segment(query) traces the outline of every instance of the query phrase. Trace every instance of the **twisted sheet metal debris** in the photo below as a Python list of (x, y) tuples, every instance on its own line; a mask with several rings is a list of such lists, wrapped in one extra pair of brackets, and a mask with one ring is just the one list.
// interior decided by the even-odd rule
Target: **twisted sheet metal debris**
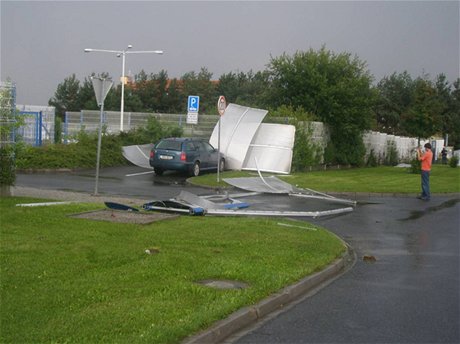
[(122, 149), (123, 156), (129, 161), (135, 165), (145, 168), (152, 169), (150, 165), (149, 160), (150, 151), (154, 144), (143, 144), (145, 145), (140, 145), (124, 146)]
[[(254, 170), (259, 169), (266, 172), (282, 173), (286, 174), (290, 172), (292, 159), (292, 152), (294, 144), (295, 132), (295, 127), (291, 125), (279, 124), (262, 124), (262, 122), (268, 112), (267, 110), (257, 109), (233, 104), (229, 104), (226, 109), (224, 115), (220, 117), (220, 150), (226, 158), (226, 168), (233, 170)], [(219, 143), (219, 122), (215, 127), (209, 141), (214, 147), (218, 147)], [(254, 158), (258, 158), (260, 164), (257, 168), (254, 164)]]

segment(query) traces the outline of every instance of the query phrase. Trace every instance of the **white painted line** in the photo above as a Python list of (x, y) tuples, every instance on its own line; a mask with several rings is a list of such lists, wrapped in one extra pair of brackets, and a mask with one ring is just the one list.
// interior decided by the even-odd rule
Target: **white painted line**
[(147, 174), (151, 174), (155, 172), (153, 171), (146, 171), (148, 172), (143, 172), (131, 174), (124, 175), (127, 177), (142, 175)]

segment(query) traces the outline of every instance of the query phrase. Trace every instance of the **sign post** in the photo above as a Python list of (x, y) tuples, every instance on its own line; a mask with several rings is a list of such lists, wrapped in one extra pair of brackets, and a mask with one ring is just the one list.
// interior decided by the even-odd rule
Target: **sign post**
[(92, 82), (96, 97), (97, 102), (101, 109), (100, 112), (100, 119), (98, 135), (97, 156), (96, 167), (95, 188), (94, 195), (98, 195), (98, 185), (99, 173), (100, 159), (101, 147), (102, 125), (103, 121), (104, 101), (113, 84), (113, 82), (109, 79), (99, 78), (95, 77), (91, 77)]
[(221, 117), (224, 115), (227, 105), (225, 97), (223, 95), (219, 97), (217, 105), (218, 110), (220, 117), (218, 123), (218, 151), (217, 172), (217, 181), (219, 184), (220, 178), (220, 141), (221, 121)]
[(188, 96), (187, 115), (186, 123), (189, 124), (197, 124), (198, 122), (199, 102), (199, 96)]

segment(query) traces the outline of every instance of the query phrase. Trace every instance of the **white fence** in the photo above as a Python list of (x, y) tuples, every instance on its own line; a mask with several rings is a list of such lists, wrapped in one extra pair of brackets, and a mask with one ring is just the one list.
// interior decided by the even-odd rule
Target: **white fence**
[[(198, 115), (198, 124), (186, 124), (186, 115), (182, 114), (141, 113), (137, 112), (124, 112), (123, 130), (127, 131), (141, 127), (146, 125), (149, 117), (155, 117), (163, 126), (182, 127), (185, 136), (193, 136), (210, 137), (213, 129), (218, 120), (218, 116), (206, 115)], [(98, 130), (100, 118), (100, 111), (94, 110), (83, 110), (79, 112), (66, 112), (63, 131), (65, 138), (70, 138), (76, 135), (79, 131), (83, 129), (88, 132), (95, 132)], [(120, 112), (116, 111), (105, 111), (103, 115), (103, 124), (106, 128), (107, 132), (112, 133), (118, 133), (120, 130)]]
[[(155, 117), (162, 125), (169, 126), (180, 126), (184, 131), (184, 136), (199, 136), (209, 138), (216, 123), (219, 117), (216, 115), (198, 115), (198, 125), (186, 123), (186, 114), (171, 114), (149, 113), (125, 112), (123, 126), (126, 131), (146, 125), (149, 116)], [(372, 131), (368, 131), (363, 136), (363, 141), (366, 148), (366, 159), (372, 151), (375, 157), (381, 162), (385, 161), (390, 145), (394, 145), (398, 153), (398, 157), (401, 162), (408, 162), (414, 158), (418, 140), (413, 138), (392, 135)], [(79, 112), (66, 112), (63, 132), (66, 138), (71, 137), (83, 129), (89, 132), (94, 132), (98, 130), (100, 111), (94, 110), (83, 110)], [(320, 122), (310, 122), (311, 138), (323, 151), (327, 144), (330, 136), (327, 126)], [(120, 112), (114, 111), (105, 111), (103, 118), (103, 122), (109, 133), (116, 133), (120, 131)], [(444, 140), (422, 140), (421, 145), (428, 141), (432, 144), (435, 157), (437, 160), (443, 147)], [(287, 119), (280, 118), (266, 117), (271, 122), (284, 123)]]

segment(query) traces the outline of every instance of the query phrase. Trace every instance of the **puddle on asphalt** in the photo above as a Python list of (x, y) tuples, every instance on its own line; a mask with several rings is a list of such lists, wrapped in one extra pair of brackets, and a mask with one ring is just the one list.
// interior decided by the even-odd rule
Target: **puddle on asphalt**
[(410, 216), (406, 218), (402, 219), (399, 219), (399, 221), (403, 221), (414, 220), (418, 219), (427, 214), (430, 213), (455, 206), (459, 201), (460, 203), (460, 198), (455, 198), (457, 199), (452, 199), (444, 202), (441, 204), (437, 206), (429, 207), (427, 209), (423, 210), (412, 211)]
[(153, 180), (153, 185), (181, 185), (181, 186), (186, 184), (186, 179), (178, 179), (159, 177), (161, 178), (155, 177)]
[[(74, 174), (79, 177), (91, 178), (95, 178), (95, 175), (93, 174), (79, 173)], [(117, 180), (122, 180), (121, 178), (112, 176), (103, 176), (99, 175), (99, 179)]]

